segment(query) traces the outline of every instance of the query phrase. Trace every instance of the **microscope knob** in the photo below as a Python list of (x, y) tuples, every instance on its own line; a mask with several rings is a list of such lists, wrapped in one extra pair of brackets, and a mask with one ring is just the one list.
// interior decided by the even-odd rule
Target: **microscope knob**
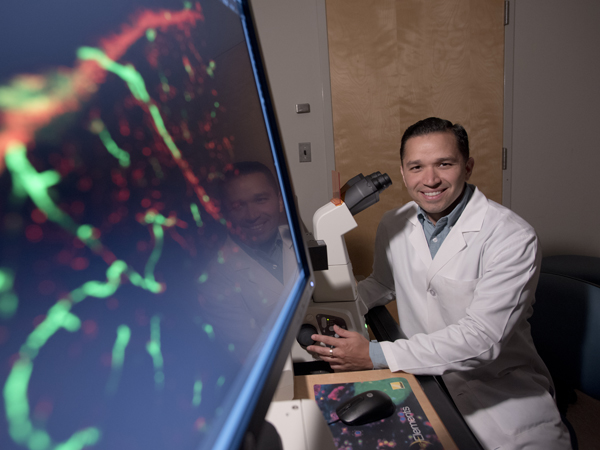
[(310, 337), (314, 334), (318, 334), (317, 329), (313, 325), (309, 324), (303, 324), (297, 336), (297, 340), (301, 346), (306, 347), (317, 343)]

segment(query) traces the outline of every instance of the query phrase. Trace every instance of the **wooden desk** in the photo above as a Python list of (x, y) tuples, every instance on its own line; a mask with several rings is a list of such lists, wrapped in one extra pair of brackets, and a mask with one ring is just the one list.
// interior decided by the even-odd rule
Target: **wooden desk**
[(420, 403), (435, 432), (446, 450), (458, 450), (457, 446), (423, 391), (419, 382), (414, 375), (401, 372), (393, 373), (388, 369), (382, 370), (374, 370), (355, 372), (349, 372), (298, 376), (294, 377), (294, 399), (314, 399), (314, 391), (313, 386), (316, 384), (325, 384), (348, 383), (380, 380), (395, 377), (401, 377), (408, 380), (412, 390)]

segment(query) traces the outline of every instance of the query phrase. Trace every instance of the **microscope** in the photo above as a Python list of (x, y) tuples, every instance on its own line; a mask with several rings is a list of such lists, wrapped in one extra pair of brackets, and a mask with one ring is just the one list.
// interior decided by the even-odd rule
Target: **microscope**
[(310, 362), (316, 359), (313, 355), (306, 351), (306, 347), (315, 343), (311, 338), (312, 333), (337, 337), (333, 327), (337, 325), (342, 328), (360, 333), (368, 339), (368, 334), (364, 317), (368, 309), (358, 296), (357, 285), (343, 235), (358, 226), (353, 216), (379, 201), (379, 193), (389, 187), (392, 183), (389, 175), (375, 172), (369, 176), (358, 175), (349, 180), (339, 191), (339, 196), (317, 210), (313, 217), (313, 237), (309, 239), (309, 249), (315, 277), (315, 288), (295, 345), (292, 350), (293, 363)]

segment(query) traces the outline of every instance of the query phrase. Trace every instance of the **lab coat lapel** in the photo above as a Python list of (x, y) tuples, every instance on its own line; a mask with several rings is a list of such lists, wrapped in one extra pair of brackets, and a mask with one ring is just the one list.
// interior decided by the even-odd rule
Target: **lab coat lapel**
[(461, 231), (457, 228), (458, 222), (457, 222), (444, 241), (435, 256), (429, 268), (427, 275), (427, 282), (428, 286), (433, 277), (457, 254), (467, 246)]
[(468, 245), (465, 239), (465, 233), (476, 232), (480, 232), (488, 206), (487, 200), (483, 194), (476, 188), (473, 195), (460, 217), (447, 236), (438, 251), (429, 268), (427, 275), (427, 284), (429, 284), (432, 278), (461, 251)]
[(415, 206), (415, 213), (408, 219), (412, 225), (413, 229), (409, 236), (409, 239), (417, 254), (425, 266), (425, 267), (429, 268), (432, 262), (432, 259), (422, 226), (418, 219), (417, 214), (417, 209)]
[(282, 284), (269, 272), (250, 256), (240, 247), (231, 240), (232, 248), (238, 247), (235, 251), (230, 253), (232, 259), (228, 262), (226, 258), (225, 263), (229, 263), (235, 272), (236, 278), (243, 280), (255, 286), (250, 292), (263, 293), (267, 299), (278, 298), (282, 291)]
[(280, 226), (279, 228), (280, 234), (282, 238), (283, 252), (283, 281), (285, 285), (295, 274), (298, 270), (298, 264), (296, 258), (296, 254), (294, 250), (290, 232), (289, 227), (285, 226)]

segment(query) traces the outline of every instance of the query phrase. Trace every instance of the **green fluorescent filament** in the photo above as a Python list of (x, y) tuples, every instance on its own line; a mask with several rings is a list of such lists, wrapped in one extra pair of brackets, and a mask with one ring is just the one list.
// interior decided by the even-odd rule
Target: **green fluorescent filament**
[(102, 68), (115, 74), (124, 80), (135, 98), (147, 105), (150, 114), (154, 121), (156, 129), (171, 152), (175, 159), (181, 159), (181, 154), (166, 128), (158, 107), (151, 102), (151, 98), (147, 90), (142, 75), (131, 65), (122, 65), (112, 60), (103, 52), (99, 49), (90, 47), (80, 47), (77, 52), (78, 57), (83, 60), (95, 60)]
[(199, 406), (201, 402), (201, 396), (203, 384), (200, 380), (198, 380), (194, 383), (193, 392), (194, 392), (193, 397), (192, 404), (195, 406)]
[[(106, 298), (114, 294), (123, 282), (122, 278), (125, 274), (132, 284), (150, 292), (159, 293), (163, 289), (155, 280), (153, 273), (161, 254), (164, 238), (163, 227), (173, 226), (172, 221), (159, 214), (148, 213), (145, 222), (151, 226), (155, 239), (155, 246), (147, 263), (143, 277), (121, 260), (114, 261), (106, 270), (106, 282), (90, 280), (77, 288), (50, 308), (45, 318), (30, 334), (22, 346), (4, 386), (3, 395), (10, 436), (17, 443), (25, 446), (30, 450), (79, 450), (96, 444), (101, 436), (100, 430), (92, 427), (77, 431), (63, 443), (53, 443), (47, 432), (36, 427), (29, 419), (30, 410), (27, 392), (34, 360), (43, 346), (61, 328), (73, 333), (81, 328), (81, 321), (71, 310), (73, 306), (89, 297)], [(58, 173), (51, 171), (38, 173), (28, 161), (25, 147), (21, 142), (12, 143), (6, 156), (6, 164), (12, 175), (14, 193), (23, 197), (29, 196), (36, 205), (51, 220), (78, 237), (93, 248), (102, 244), (93, 238), (93, 228), (89, 225), (78, 225), (52, 201), (47, 189), (59, 181)], [(148, 345), (148, 351), (152, 356), (155, 367), (155, 380), (158, 388), (162, 387), (164, 380), (162, 355), (160, 351), (160, 340), (159, 317), (153, 317), (151, 324), (151, 341)], [(123, 364), (124, 353), (130, 334), (120, 326), (113, 353), (113, 368)], [(6, 291), (12, 282), (4, 270), (1, 275), (2, 291)]]
[(6, 165), (10, 172), (13, 180), (13, 193), (22, 198), (29, 196), (35, 205), (46, 214), (49, 220), (57, 224), (72, 234), (77, 236), (93, 250), (99, 248), (100, 244), (87, 230), (93, 228), (89, 225), (78, 226), (67, 213), (62, 211), (50, 197), (48, 190), (60, 181), (60, 175), (55, 171), (51, 170), (40, 173), (36, 171), (27, 158), (25, 145), (20, 142), (14, 142), (9, 145), (5, 159)]
[(95, 119), (91, 124), (90, 128), (93, 133), (98, 135), (104, 145), (110, 154), (114, 156), (119, 162), (122, 167), (130, 167), (130, 155), (124, 150), (118, 147), (118, 146), (109, 133), (104, 124), (100, 119)]
[(114, 346), (113, 346), (111, 362), (112, 368), (111, 374), (106, 389), (107, 393), (114, 394), (117, 390), (121, 372), (124, 363), (125, 351), (131, 336), (131, 330), (127, 325), (121, 324), (117, 330), (117, 337)]
[[(145, 218), (155, 236), (155, 246), (145, 268), (143, 277), (121, 260), (114, 261), (106, 271), (106, 281), (88, 281), (54, 304), (48, 311), (45, 318), (29, 335), (23, 344), (7, 378), (2, 391), (9, 435), (14, 442), (30, 450), (81, 450), (95, 445), (101, 438), (101, 431), (95, 427), (90, 427), (74, 432), (71, 437), (60, 443), (53, 442), (49, 434), (31, 421), (28, 389), (35, 359), (42, 348), (53, 335), (61, 329), (74, 333), (81, 328), (81, 319), (71, 311), (75, 305), (87, 298), (106, 298), (114, 294), (127, 277), (133, 285), (153, 293), (160, 293), (163, 288), (155, 281), (154, 270), (161, 254), (164, 238), (164, 227), (173, 226), (162, 215), (157, 215)], [(5, 162), (13, 181), (13, 195), (23, 199), (27, 197), (53, 222), (80, 239), (92, 250), (101, 249), (101, 243), (93, 237), (93, 227), (89, 225), (79, 225), (52, 200), (48, 190), (60, 181), (59, 172), (52, 170), (38, 173), (28, 160), (26, 146), (21, 142), (11, 142), (6, 149)], [(167, 130), (157, 107), (152, 101), (140, 73), (131, 65), (122, 65), (112, 60), (103, 52), (97, 48), (83, 47), (76, 52), (81, 60), (95, 60), (102, 68), (115, 74), (125, 81), (135, 98), (146, 105), (154, 122), (155, 127), (175, 159), (180, 160), (181, 154)], [(160, 343), (160, 317), (154, 316), (151, 320), (151, 338), (146, 348), (153, 360), (156, 386), (161, 389), (164, 384), (163, 360)], [(125, 324), (118, 328), (112, 355), (112, 372), (120, 371), (123, 367), (125, 351), (130, 339), (131, 331)], [(121, 150), (101, 123), (92, 124), (92, 132), (97, 134), (109, 152), (126, 168), (131, 164), (128, 152)], [(201, 401), (202, 384), (198, 381), (194, 386), (194, 404)], [(0, 293), (8, 292), (6, 272), (0, 272)], [(153, 41), (157, 34), (151, 28), (147, 33), (148, 40)], [(211, 76), (215, 65), (212, 60), (207, 70)], [(192, 4), (186, 1), (186, 8)]]
[(11, 318), (16, 314), (18, 306), (18, 297), (14, 291), (12, 291), (14, 279), (14, 274), (12, 270), (0, 267), (0, 318), (7, 319)]
[(164, 387), (163, 359), (161, 351), (160, 336), (160, 317), (156, 315), (151, 318), (150, 326), (151, 328), (151, 337), (149, 342), (147, 343), (146, 348), (153, 360), (155, 375), (154, 374), (155, 386), (158, 391)]
[(191, 203), (190, 208), (194, 219), (198, 227), (200, 228), (204, 225), (203, 224), (200, 212), (198, 207), (195, 203)]

